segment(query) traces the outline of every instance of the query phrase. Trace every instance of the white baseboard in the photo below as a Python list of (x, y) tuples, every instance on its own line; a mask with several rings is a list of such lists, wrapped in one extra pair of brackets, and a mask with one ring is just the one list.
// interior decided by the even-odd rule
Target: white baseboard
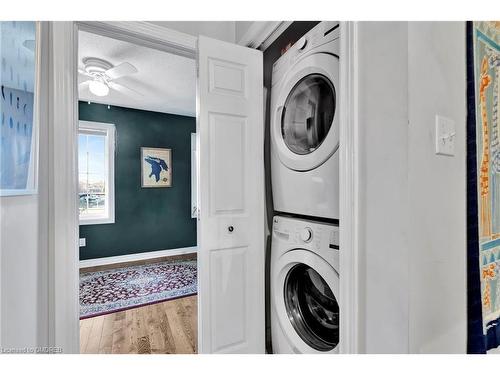
[(161, 250), (127, 255), (108, 257), (94, 259), (84, 260), (80, 260), (79, 265), (80, 268), (93, 267), (97, 266), (114, 264), (126, 262), (137, 261), (169, 256), (173, 256), (187, 254), (197, 253), (197, 247), (195, 246), (193, 247), (189, 247), (173, 249)]

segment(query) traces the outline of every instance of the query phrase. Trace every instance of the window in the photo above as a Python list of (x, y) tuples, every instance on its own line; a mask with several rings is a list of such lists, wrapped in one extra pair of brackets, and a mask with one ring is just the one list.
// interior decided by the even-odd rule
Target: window
[(191, 133), (191, 218), (197, 218), (197, 176), (196, 155), (196, 133)]
[(78, 142), (79, 174), (79, 216), (81, 225), (92, 224), (97, 224), (114, 223), (114, 157), (115, 129), (114, 124), (80, 121), (79, 126)]

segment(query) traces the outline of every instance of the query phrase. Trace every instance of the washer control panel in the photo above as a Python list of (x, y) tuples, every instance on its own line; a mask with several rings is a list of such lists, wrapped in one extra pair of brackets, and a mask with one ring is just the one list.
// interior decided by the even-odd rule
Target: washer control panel
[(300, 232), (300, 236), (301, 240), (307, 243), (308, 242), (310, 242), (313, 237), (313, 232), (311, 228), (307, 227), (304, 227)]
[(310, 248), (317, 250), (323, 249), (331, 251), (332, 250), (339, 251), (339, 230), (338, 226), (331, 224), (326, 224), (313, 221), (277, 216), (273, 220), (273, 235), (278, 239), (287, 243), (291, 246)]

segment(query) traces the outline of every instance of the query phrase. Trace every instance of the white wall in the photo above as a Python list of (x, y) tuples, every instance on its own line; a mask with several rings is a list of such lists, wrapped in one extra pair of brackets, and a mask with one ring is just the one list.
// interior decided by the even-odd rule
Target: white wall
[[(414, 353), (461, 353), (466, 349), (466, 145), (466, 43), (465, 22), (410, 22), (408, 27), (409, 117), (409, 178), (410, 218), (409, 228), (410, 262), (410, 351)], [(456, 122), (455, 157), (435, 155), (435, 118), (437, 114), (451, 118)]]
[[(360, 159), (361, 204), (362, 262), (364, 266), (364, 304), (361, 308), (364, 323), (361, 350), (370, 353), (460, 353), (466, 350), (466, 265), (465, 124), (466, 110), (465, 23), (439, 22), (420, 23), (392, 22), (360, 22), (358, 31), (359, 63), (359, 113), (361, 154)], [(434, 120), (436, 113), (456, 120), (456, 153), (455, 157), (437, 156), (434, 152)]]
[(236, 21), (235, 24), (235, 42), (238, 43), (249, 29), (251, 28), (254, 23), (264, 23), (266, 22), (250, 21)]
[(361, 217), (365, 219), (360, 224), (360, 231), (364, 236), (360, 246), (364, 250), (360, 257), (364, 262), (364, 321), (365, 340), (361, 345), (361, 350), (370, 353), (408, 353), (408, 241), (405, 220), (408, 214), (407, 145), (408, 134), (407, 121), (408, 116), (407, 99), (407, 22), (361, 22), (358, 29), (359, 63), (359, 117), (361, 154), (360, 159), (360, 183)]
[(195, 36), (201, 35), (233, 43), (237, 42), (236, 41), (235, 21), (151, 21), (151, 23)]
[(39, 260), (38, 247), (38, 196), (22, 196), (20, 197), (4, 197), (0, 199), (1, 223), (0, 221), (2, 258), (1, 263), (2, 330), (2, 344), (4, 348), (37, 346), (37, 306), (38, 264)]
[[(43, 346), (48, 346), (48, 298), (48, 250), (47, 243), (48, 229), (47, 225), (48, 195), (47, 167), (48, 147), (47, 112), (41, 110), (39, 134), (39, 183), (37, 195), (4, 197), (0, 198), (0, 322), (0, 344), (2, 348), (19, 348)], [(42, 57), (45, 69), (41, 74), (43, 78), (48, 76), (47, 33), (47, 23), (43, 24), (41, 32), (44, 36), (42, 48), (45, 52)], [(41, 85), (41, 108), (47, 108), (47, 85)]]

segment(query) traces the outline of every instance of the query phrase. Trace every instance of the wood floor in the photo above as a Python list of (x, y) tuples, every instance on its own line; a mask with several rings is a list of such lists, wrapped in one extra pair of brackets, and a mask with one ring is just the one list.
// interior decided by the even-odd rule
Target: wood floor
[(104, 353), (151, 354), (159, 353), (170, 354), (193, 354), (197, 352), (197, 296), (190, 296), (164, 302), (87, 319), (80, 320), (80, 352), (88, 354)]

